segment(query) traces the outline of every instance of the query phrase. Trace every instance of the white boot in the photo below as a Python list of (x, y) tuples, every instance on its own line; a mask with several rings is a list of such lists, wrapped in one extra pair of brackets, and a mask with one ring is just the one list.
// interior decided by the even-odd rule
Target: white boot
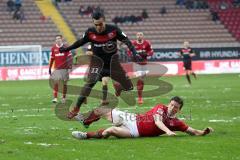
[(87, 133), (85, 132), (77, 131), (73, 131), (72, 134), (72, 136), (78, 139), (87, 139)]

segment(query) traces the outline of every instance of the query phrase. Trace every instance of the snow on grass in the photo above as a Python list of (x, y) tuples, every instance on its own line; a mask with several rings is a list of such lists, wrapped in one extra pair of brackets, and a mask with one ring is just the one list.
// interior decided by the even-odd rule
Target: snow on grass
[(37, 143), (37, 145), (47, 147), (53, 146), (57, 146), (61, 144), (56, 144), (42, 143)]
[(34, 143), (31, 142), (24, 142), (24, 144), (30, 145)]
[(217, 120), (213, 119), (214, 120), (209, 120), (209, 122), (215, 122), (213, 123), (217, 122), (215, 123), (222, 122), (226, 123), (233, 122), (232, 120), (227, 120), (221, 119)]

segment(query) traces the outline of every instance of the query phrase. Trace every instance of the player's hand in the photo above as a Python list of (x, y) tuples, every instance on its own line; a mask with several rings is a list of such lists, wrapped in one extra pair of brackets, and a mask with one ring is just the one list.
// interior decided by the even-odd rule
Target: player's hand
[(69, 51), (66, 49), (68, 48), (61, 47), (60, 46), (59, 51), (61, 53)]
[(166, 133), (168, 136), (176, 136), (176, 133), (175, 133), (171, 131), (170, 131)]
[(69, 75), (72, 71), (72, 68), (70, 68), (67, 70), (68, 72)]
[(142, 62), (144, 60), (139, 54), (135, 54), (137, 55), (133, 56), (133, 58), (132, 58), (134, 62)]
[(202, 135), (206, 135), (214, 131), (213, 128), (209, 127), (208, 126), (205, 130), (204, 128), (204, 134)]
[(147, 57), (149, 55), (145, 52), (140, 52), (139, 54), (144, 57)]
[(194, 57), (195, 55), (195, 53), (193, 53), (189, 55), (191, 56), (189, 57)]
[(49, 67), (49, 75), (51, 75), (51, 69)]

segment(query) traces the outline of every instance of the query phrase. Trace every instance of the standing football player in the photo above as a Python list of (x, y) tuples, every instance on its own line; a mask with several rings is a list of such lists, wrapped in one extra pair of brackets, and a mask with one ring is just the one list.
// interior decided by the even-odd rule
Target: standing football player
[(191, 84), (191, 80), (190, 75), (192, 74), (196, 80), (196, 75), (192, 70), (192, 57), (196, 55), (195, 54), (193, 50), (192, 49), (191, 47), (190, 49), (190, 45), (188, 41), (186, 41), (183, 43), (183, 47), (180, 52), (180, 55), (183, 59), (183, 63), (186, 74), (186, 78), (187, 78), (189, 84)]
[[(62, 103), (65, 103), (66, 101), (67, 86), (67, 82), (69, 79), (69, 71), (72, 67), (72, 56), (71, 52), (67, 51), (61, 53), (59, 52), (59, 48), (65, 46), (63, 42), (63, 38), (62, 35), (58, 35), (55, 37), (55, 41), (56, 43), (52, 46), (51, 50), (51, 54), (49, 66), (49, 70), (50, 78), (53, 80), (54, 84), (54, 89), (53, 94), (54, 98), (52, 101), (53, 103), (57, 103), (58, 91), (59, 87), (62, 87)], [(55, 69), (52, 73), (52, 67), (54, 63), (54, 67)]]
[(117, 92), (118, 94), (123, 90), (127, 91), (133, 89), (133, 85), (130, 79), (128, 78), (119, 61), (117, 53), (117, 40), (121, 41), (126, 44), (133, 54), (134, 59), (141, 59), (141, 57), (137, 56), (137, 52), (131, 42), (125, 34), (116, 26), (105, 23), (105, 18), (104, 13), (100, 10), (96, 9), (92, 14), (92, 21), (94, 26), (87, 29), (82, 38), (76, 41), (75, 43), (68, 47), (62, 47), (58, 50), (61, 52), (66, 52), (77, 48), (89, 42), (91, 43), (93, 53), (93, 57), (91, 59), (88, 75), (87, 82), (84, 86), (82, 90), (75, 106), (72, 111), (69, 112), (67, 116), (70, 119), (77, 115), (83, 102), (89, 95), (91, 91), (95, 84), (105, 76), (110, 77), (115, 81), (119, 82), (122, 85), (118, 85)]
[[(141, 62), (137, 62), (137, 66), (136, 67), (137, 71), (135, 72), (135, 76), (139, 78), (137, 82), (138, 98), (138, 102), (139, 104), (143, 104), (143, 99), (142, 95), (144, 87), (144, 78), (147, 74), (148, 73), (147, 64), (147, 57), (153, 55), (153, 51), (151, 45), (151, 43), (147, 40), (144, 39), (144, 35), (143, 32), (137, 32), (136, 36), (136, 40), (132, 41), (133, 46), (134, 45), (137, 52), (142, 58), (143, 59)], [(131, 54), (130, 50), (129, 53), (130, 54)]]

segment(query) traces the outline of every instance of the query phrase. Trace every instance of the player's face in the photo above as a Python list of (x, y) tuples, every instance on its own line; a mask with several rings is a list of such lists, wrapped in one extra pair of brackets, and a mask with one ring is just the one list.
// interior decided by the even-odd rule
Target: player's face
[(101, 18), (97, 20), (95, 19), (93, 19), (93, 22), (97, 32), (100, 33), (104, 31), (105, 29), (105, 22), (104, 18)]
[(185, 48), (188, 48), (189, 46), (189, 42), (185, 41), (184, 44), (183, 44)]
[(63, 43), (63, 41), (61, 36), (57, 36), (55, 40), (56, 41), (56, 45), (57, 43), (60, 47)]
[(142, 32), (139, 32), (136, 34), (137, 40), (141, 42), (143, 40), (143, 36), (144, 37)]
[(168, 103), (168, 112), (169, 116), (174, 116), (179, 112), (180, 108), (180, 104), (175, 101), (171, 100), (173, 101), (170, 101), (169, 105)]

